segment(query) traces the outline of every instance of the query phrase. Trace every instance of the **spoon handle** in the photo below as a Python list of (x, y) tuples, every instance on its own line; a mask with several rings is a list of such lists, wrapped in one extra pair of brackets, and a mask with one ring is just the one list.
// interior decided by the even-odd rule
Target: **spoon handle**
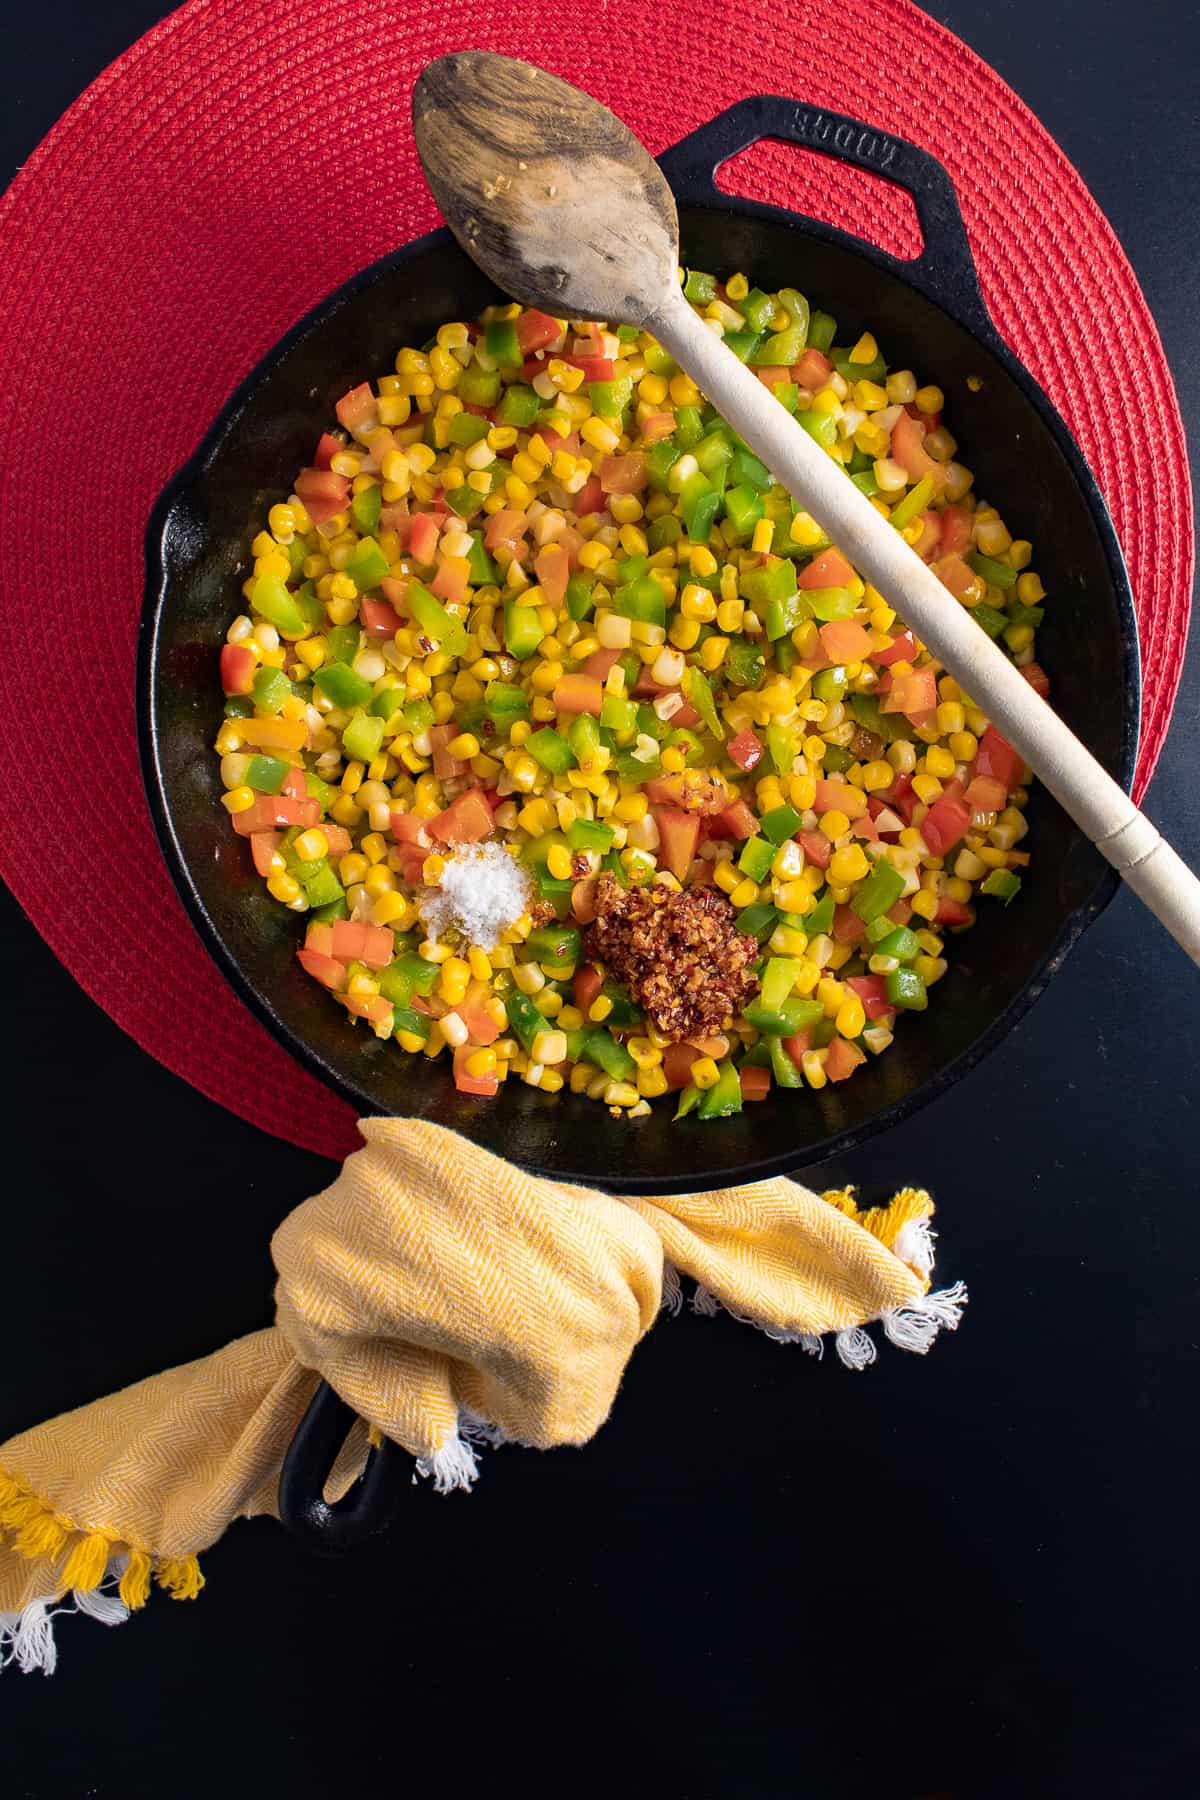
[(700, 321), (677, 288), (665, 305), (646, 325), (774, 474), (895, 609), (947, 670), (979, 704), (1079, 826), (1195, 962), (1200, 963), (1200, 882), (1123, 791), (902, 538), (755, 376)]

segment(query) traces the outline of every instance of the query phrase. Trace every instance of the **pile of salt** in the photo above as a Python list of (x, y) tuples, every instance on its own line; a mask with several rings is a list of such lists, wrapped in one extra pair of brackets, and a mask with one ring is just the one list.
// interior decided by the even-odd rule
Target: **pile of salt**
[(499, 941), (501, 934), (527, 911), (533, 895), (528, 873), (502, 843), (491, 841), (457, 846), (449, 856), (438, 887), (424, 890), (418, 898), (418, 909), (434, 942), (448, 928), (460, 930), (467, 942), (489, 951)]

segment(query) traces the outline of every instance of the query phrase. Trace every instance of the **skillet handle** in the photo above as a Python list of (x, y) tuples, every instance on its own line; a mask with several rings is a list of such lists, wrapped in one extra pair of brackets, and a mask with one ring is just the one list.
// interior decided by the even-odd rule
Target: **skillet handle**
[(404, 1487), (412, 1483), (412, 1461), (401, 1448), (388, 1440), (370, 1451), (364, 1474), (340, 1501), (330, 1504), (323, 1496), (325, 1482), (356, 1415), (328, 1384), (322, 1381), (291, 1441), (280, 1476), (278, 1499), (280, 1520), (292, 1536), (311, 1550), (334, 1555), (357, 1547), (393, 1523)]
[[(993, 336), (994, 329), (981, 294), (976, 268), (953, 184), (944, 166), (927, 151), (853, 118), (777, 95), (763, 94), (740, 100), (657, 158), (680, 203), (713, 206), (727, 201), (714, 182), (717, 169), (740, 151), (762, 139), (774, 139), (804, 147), (888, 179), (906, 190), (913, 200), (924, 239), (924, 249), (916, 259), (885, 259), (977, 335)], [(815, 229), (858, 248), (860, 243), (853, 235), (810, 220)], [(764, 216), (782, 210), (742, 201)]]

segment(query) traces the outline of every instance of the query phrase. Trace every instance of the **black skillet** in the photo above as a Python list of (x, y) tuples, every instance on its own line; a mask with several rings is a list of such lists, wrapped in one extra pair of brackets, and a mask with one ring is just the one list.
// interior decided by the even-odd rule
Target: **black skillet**
[[(664, 1113), (599, 1132), (593, 1103), (518, 1086), (483, 1104), (458, 1095), (443, 1065), (405, 1056), (354, 1029), (294, 961), (295, 924), (266, 894), (218, 802), (220, 787), (212, 744), (222, 713), (214, 666), (252, 538), (267, 505), (287, 496), (287, 473), (306, 462), (338, 396), (361, 378), (388, 369), (398, 345), (425, 341), (446, 318), (469, 318), (498, 296), (444, 229), (413, 242), (356, 276), (298, 324), (243, 382), (194, 456), (161, 494), (150, 519), (138, 672), (139, 736), (151, 813), (175, 884), (208, 949), (253, 1012), (295, 1056), (363, 1112), (425, 1116), (540, 1174), (625, 1191), (668, 1193), (752, 1180), (850, 1152), (868, 1136), (906, 1117), (962, 1076), (1018, 1021), (1116, 890), (1117, 877), (1042, 788), (1034, 786), (1028, 813), (1034, 872), (1012, 911), (988, 906), (956, 950), (934, 1006), (850, 1083), (795, 1099), (784, 1093), (716, 1127), (672, 1126)], [(837, 317), (843, 342), (870, 327), (896, 366), (911, 366), (946, 390), (948, 414), (978, 486), (1038, 548), (1038, 568), (1051, 596), (1038, 652), (1053, 675), (1055, 708), (1111, 773), (1129, 787), (1139, 734), (1139, 664), (1133, 599), (1114, 531), (1095, 481), (1062, 419), (998, 335), (985, 308), (951, 180), (930, 154), (855, 121), (776, 96), (756, 96), (735, 105), (659, 158), (678, 201), (682, 258), (695, 268), (748, 271), (763, 287), (796, 286)], [(831, 226), (718, 191), (714, 171), (745, 146), (765, 137), (802, 145), (893, 180), (913, 197), (925, 244), (918, 259), (903, 262)], [(395, 1469), (412, 1467), (389, 1445), (338, 1508), (321, 1499), (323, 1480), (352, 1416), (341, 1400), (322, 1387), (292, 1445), (279, 1487), (283, 1521), (315, 1545), (339, 1549), (385, 1524), (396, 1502)]]

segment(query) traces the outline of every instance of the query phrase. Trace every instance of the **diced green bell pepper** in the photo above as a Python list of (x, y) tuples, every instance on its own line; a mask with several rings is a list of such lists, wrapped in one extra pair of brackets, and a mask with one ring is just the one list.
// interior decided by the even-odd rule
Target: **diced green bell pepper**
[(920, 952), (920, 943), (915, 933), (907, 927), (897, 927), (875, 942), (873, 953), (894, 958), (901, 963), (911, 963)]
[(648, 575), (643, 575), (616, 588), (613, 595), (613, 608), (615, 612), (630, 619), (662, 627), (666, 624), (665, 594), (658, 582)]
[(773, 651), (776, 665), (780, 672), (787, 673), (799, 657), (799, 652), (789, 636), (785, 635), (774, 642)]
[(632, 399), (632, 380), (625, 378), (619, 380), (597, 381), (588, 384), (588, 392), (594, 413), (608, 420), (619, 420)]
[(831, 705), (843, 699), (848, 683), (847, 671), (844, 665), (836, 665), (819, 671), (813, 677), (811, 688), (812, 696), (826, 705)]
[(586, 766), (591, 764), (602, 745), (601, 729), (595, 718), (588, 714), (580, 714), (572, 718), (567, 730), (567, 740), (574, 757), (582, 765)]
[(348, 907), (344, 896), (329, 904), (315, 909), (310, 909), (309, 917), (320, 923), (332, 923), (348, 917)]
[(412, 580), (405, 595), (409, 611), (421, 635), (431, 641), (437, 649), (452, 657), (460, 657), (465, 653), (467, 640), (466, 630), (462, 620), (448, 612), (434, 595), (419, 582)]
[(794, 563), (788, 559), (778, 559), (748, 570), (741, 575), (739, 583), (742, 594), (756, 608), (764, 607), (774, 601), (784, 601), (797, 590), (797, 575)]
[(776, 311), (776, 301), (772, 295), (756, 287), (752, 289), (738, 304), (737, 310), (741, 312), (746, 324), (756, 333), (764, 331), (773, 319)]
[(498, 733), (506, 734), (513, 723), (528, 716), (530, 703), (528, 697), (521, 688), (516, 685), (492, 680), (487, 685), (484, 696), (484, 714), (492, 723)]
[(760, 883), (765, 880), (776, 854), (776, 845), (765, 837), (757, 836), (745, 841), (742, 847), (737, 866), (742, 873), (755, 882)]
[(360, 592), (376, 588), (388, 572), (389, 564), (377, 541), (372, 536), (365, 536), (359, 540), (345, 566), (345, 571), (355, 582)]
[(568, 846), (574, 850), (604, 853), (611, 849), (614, 839), (614, 831), (612, 827), (601, 822), (576, 818), (568, 828), (566, 833)]
[(911, 738), (912, 728), (902, 714), (884, 714), (877, 698), (873, 695), (853, 694), (849, 700), (851, 710), (858, 724), (882, 738), (886, 744)]
[[(371, 696), (371, 684), (353, 670), (346, 662), (327, 662), (314, 672), (313, 685), (337, 707), (348, 710), (365, 704)], [(381, 728), (385, 721), (379, 720)]]
[(810, 408), (796, 414), (797, 421), (822, 448), (828, 449), (835, 443), (837, 435), (837, 423), (832, 415)]
[(831, 315), (819, 310), (811, 312), (808, 332), (807, 347), (818, 350), (826, 355), (834, 341), (837, 329), (836, 321)]
[(684, 406), (677, 409), (675, 438), (681, 450), (689, 450), (698, 442), (703, 432), (703, 428), (699, 409), (693, 406)]
[(509, 1028), (526, 1054), (531, 1053), (534, 1040), (539, 1034), (547, 1029), (547, 1020), (528, 997), (514, 986), (505, 996), (505, 1005)]
[(689, 1083), (680, 1093), (674, 1120), (676, 1122), (686, 1116), (698, 1106), (701, 1096), (700, 1090), (693, 1084)]
[(846, 619), (852, 616), (858, 604), (858, 600), (851, 589), (843, 587), (809, 588), (804, 591), (804, 596), (813, 616), (824, 622)]
[(908, 493), (905, 498), (893, 507), (889, 516), (889, 521), (896, 529), (901, 530), (915, 519), (930, 503), (933, 497), (935, 484), (933, 477), (926, 475)]
[(823, 771), (830, 774), (841, 774), (853, 765), (855, 758), (848, 750), (836, 745), (827, 745), (822, 762)]
[(726, 332), (722, 341), (744, 364), (749, 362), (761, 339), (761, 333), (752, 330)]
[(282, 632), (298, 636), (306, 630), (306, 620), (300, 608), (280, 577), (274, 574), (262, 574), (255, 580), (251, 595), (251, 606), (265, 619)]
[(393, 1015), (393, 1037), (404, 1031), (424, 1041), (428, 1039), (433, 1021), (429, 1016), (403, 1004), (395, 1004)]
[(878, 383), (885, 379), (887, 373), (886, 362), (880, 353), (868, 362), (851, 360), (851, 347), (844, 349), (834, 349), (831, 354), (831, 359), (837, 372), (847, 381), (852, 383), (865, 380)]
[(795, 382), (782, 382), (773, 384), (772, 391), (777, 402), (790, 414), (794, 416), (798, 412), (799, 396), (799, 388)]
[(646, 534), (650, 551), (653, 554), (665, 548), (673, 546), (683, 535), (683, 527), (679, 518), (672, 512), (653, 519)]
[(748, 538), (765, 513), (765, 504), (761, 494), (749, 485), (741, 485), (728, 490), (724, 496), (726, 521), (736, 537), (740, 539)]
[(406, 728), (415, 735), (420, 734), (436, 722), (436, 715), (431, 703), (425, 699), (418, 699), (405, 706), (403, 715)]
[[(468, 555), (468, 573), (471, 584), (476, 586), (497, 584), (499, 578), (498, 568), (484, 547), (481, 533), (475, 532), (471, 534)], [(465, 415), (454, 415), (460, 417)]]
[(327, 633), (325, 664), (336, 663), (351, 664), (358, 653), (361, 635), (360, 627), (356, 624), (333, 626)]
[(505, 388), (497, 409), (501, 424), (526, 430), (534, 421), (542, 409), (542, 400), (532, 388), (521, 384), (514, 384)]
[(789, 288), (781, 288), (777, 296), (779, 305), (785, 309), (789, 316), (790, 328), (801, 331), (802, 336), (801, 352), (807, 346), (811, 315), (810, 303), (804, 295), (797, 290)]
[(636, 1066), (632, 1056), (602, 1025), (588, 1032), (584, 1045), (584, 1059), (593, 1063), (613, 1080), (626, 1080), (634, 1071)]
[(788, 729), (773, 722), (767, 725), (765, 732), (767, 752), (775, 773), (781, 777), (790, 775), (796, 753), (795, 743), (792, 735)]
[(575, 765), (575, 755), (565, 739), (553, 727), (546, 727), (530, 735), (523, 747), (544, 769), (554, 774), (562, 773)]
[(685, 298), (696, 305), (708, 305), (715, 299), (717, 284), (714, 275), (700, 271), (687, 270), (685, 274), (683, 290)]
[(576, 927), (568, 925), (536, 927), (525, 941), (532, 959), (553, 969), (573, 969), (578, 963), (582, 954), (582, 941), (580, 932)]
[(852, 910), (863, 920), (868, 923), (886, 913), (898, 902), (905, 890), (905, 877), (885, 858), (877, 862), (850, 902)]
[(281, 759), (256, 753), (249, 758), (244, 777), (244, 783), (258, 793), (275, 795), (279, 793), (292, 765)]
[(775, 1035), (767, 1035), (764, 1040), (769, 1049), (769, 1063), (775, 1083), (781, 1088), (795, 1089), (804, 1086), (802, 1074), (784, 1047), (782, 1039)]
[(740, 912), (735, 921), (736, 929), (742, 934), (756, 938), (761, 942), (765, 941), (775, 928), (779, 917), (778, 909), (768, 902), (753, 902)]
[(908, 1010), (925, 1010), (928, 1004), (926, 985), (921, 976), (911, 969), (902, 968), (885, 977), (885, 995), (890, 1004), (898, 1008)]
[(742, 1013), (748, 1023), (766, 1034), (787, 1037), (813, 1025), (824, 1016), (824, 1007), (820, 1001), (797, 998), (786, 998), (775, 1006), (768, 1006), (760, 995), (747, 1004)]
[(684, 687), (688, 700), (699, 714), (706, 729), (719, 741), (724, 741), (727, 732), (718, 713), (711, 685), (704, 671), (696, 666), (687, 666), (684, 677)]
[(760, 825), (763, 835), (777, 848), (794, 835), (801, 825), (801, 814), (788, 803), (771, 810), (761, 818)]
[(375, 715), (387, 721), (399, 711), (403, 719), (404, 696), (405, 691), (403, 686), (396, 682), (374, 694), (368, 709)]
[(819, 935), (827, 935), (832, 929), (835, 907), (832, 896), (826, 890), (813, 910), (805, 916), (802, 928), (811, 939)]
[(501, 392), (501, 377), (499, 372), (485, 370), (475, 362), (462, 370), (456, 389), (457, 397), (467, 404), (490, 408), (495, 406)]
[(300, 612), (308, 629), (312, 631), (318, 631), (324, 628), (327, 618), (325, 604), (317, 597), (313, 583), (307, 580), (290, 596)]
[(756, 348), (749, 360), (756, 366), (789, 366), (797, 362), (805, 349), (805, 333), (797, 327), (789, 327), (770, 336)]
[(358, 713), (350, 721), (342, 734), (342, 744), (347, 755), (356, 760), (369, 763), (378, 753), (382, 744), (385, 725), (385, 720), (366, 713)]
[(463, 411), (454, 415), (450, 422), (449, 435), (451, 444), (460, 447), (467, 448), (486, 437), (491, 427), (487, 418)]
[(762, 677), (765, 661), (762, 651), (756, 642), (744, 637), (731, 638), (729, 648), (721, 668), (722, 673), (730, 684), (739, 688), (756, 688)]
[(606, 1015), (605, 1024), (608, 1030), (623, 1030), (644, 1023), (644, 1015), (625, 989), (616, 983), (606, 982), (600, 992), (611, 1003), (611, 1011)]
[(742, 1098), (740, 1080), (737, 1068), (732, 1061), (728, 1060), (721, 1064), (719, 1078), (716, 1084), (702, 1092), (697, 1114), (699, 1119), (721, 1118), (740, 1113), (742, 1109)]
[(707, 476), (713, 475), (717, 469), (732, 462), (734, 450), (727, 427), (722, 424), (707, 433), (695, 446), (694, 454), (701, 472)]
[(643, 358), (648, 373), (661, 375), (669, 379), (677, 372), (677, 365), (668, 352), (655, 342), (647, 345), (643, 353)]
[(299, 876), (311, 909), (333, 904), (343, 898), (345, 891), (336, 874), (325, 858), (318, 863), (300, 867)]
[(872, 469), (859, 473), (850, 475), (851, 482), (868, 498), (873, 498), (881, 491), (877, 479)]
[(485, 328), (485, 346), (488, 357), (499, 368), (520, 368), (525, 360), (520, 348), (515, 319), (492, 320)]
[(673, 437), (657, 442), (646, 454), (646, 473), (650, 486), (660, 491), (667, 490), (669, 472), (683, 453)]
[(762, 975), (759, 999), (768, 1010), (778, 1010), (789, 997), (802, 970), (802, 965), (799, 959), (787, 957), (769, 957)]
[(1007, 906), (1018, 894), (1022, 885), (1021, 878), (1011, 871), (1003, 869), (992, 870), (981, 885), (980, 893), (1000, 900)]
[(262, 666), (256, 672), (253, 679), (251, 692), (255, 707), (264, 712), (273, 715), (279, 712), (284, 702), (293, 692), (292, 684), (282, 670), (276, 667)]
[(983, 602), (971, 609), (971, 618), (993, 639), (999, 637), (1009, 624), (1008, 614)]
[(766, 493), (774, 484), (774, 478), (760, 459), (747, 449), (739, 446), (735, 450), (730, 466), (730, 479), (737, 484), (747, 485), (761, 493)]
[(516, 661), (524, 661), (533, 655), (545, 635), (536, 608), (525, 605), (514, 599), (506, 599), (504, 606), (504, 638), (507, 651)]
[(977, 552), (973, 552), (966, 558), (972, 570), (988, 583), (1005, 590), (1015, 585), (1017, 578), (1017, 572), (1013, 567)]
[(352, 517), (359, 532), (365, 535), (372, 535), (378, 529), (382, 499), (382, 491), (380, 486), (376, 483), (354, 494), (351, 504)]
[(388, 967), (395, 970), (408, 982), (411, 992), (427, 997), (432, 993), (439, 979), (440, 965), (427, 961), (414, 953), (406, 953)]
[(580, 623), (593, 610), (594, 604), (593, 590), (595, 585), (595, 577), (587, 573), (577, 573), (568, 580), (565, 598), (567, 611), (570, 618)]
[(601, 726), (612, 731), (619, 740), (631, 736), (636, 729), (637, 713), (636, 704), (625, 696), (612, 693), (605, 690), (602, 697), (600, 721)]

